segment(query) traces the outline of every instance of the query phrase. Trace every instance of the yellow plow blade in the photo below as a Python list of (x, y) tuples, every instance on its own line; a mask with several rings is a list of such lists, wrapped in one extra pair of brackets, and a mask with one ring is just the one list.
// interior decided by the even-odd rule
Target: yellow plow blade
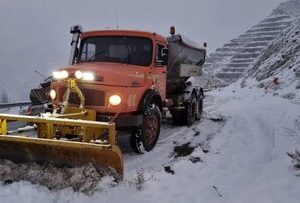
[(68, 167), (79, 166), (84, 165), (89, 163), (93, 163), (95, 167), (99, 169), (103, 168), (108, 167), (115, 169), (118, 174), (123, 175), (123, 165), (122, 160), (121, 153), (118, 147), (114, 146), (110, 147), (100, 146), (97, 144), (69, 141), (51, 140), (35, 138), (31, 138), (19, 136), (0, 136), (0, 159), (7, 159), (16, 163), (28, 163), (34, 162), (42, 164), (46, 162), (50, 162), (60, 167)]
[[(92, 162), (96, 168), (112, 168), (123, 178), (123, 161), (121, 152), (115, 141), (115, 125), (110, 123), (83, 120), (59, 118), (40, 118), (16, 115), (0, 114), (0, 158), (9, 160), (17, 163), (36, 162), (42, 164), (46, 162), (50, 162), (58, 166), (68, 167), (77, 166), (81, 166)], [(37, 138), (23, 136), (7, 135), (7, 121), (19, 121), (37, 124)], [(77, 136), (76, 141), (70, 141), (65, 137), (64, 132), (78, 133)], [(62, 139), (55, 139), (55, 133), (61, 133)]]

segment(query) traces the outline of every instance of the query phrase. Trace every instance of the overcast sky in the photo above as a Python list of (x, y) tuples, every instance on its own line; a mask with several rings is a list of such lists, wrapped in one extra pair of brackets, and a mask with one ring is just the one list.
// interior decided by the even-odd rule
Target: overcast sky
[[(271, 13), (272, 10), (285, 0), (169, 0), (53, 0), (0, 0), (0, 86), (11, 87), (23, 81), (22, 86), (32, 86), (42, 79), (34, 76), (34, 69), (49, 75), (56, 66), (67, 64), (69, 53), (71, 36), (69, 32), (70, 25), (81, 24), (85, 30), (94, 29), (116, 28), (118, 22), (119, 28), (146, 30), (159, 33), (168, 36), (170, 26), (175, 24), (177, 32), (185, 35), (200, 44), (207, 42), (209, 47), (208, 52), (210, 53), (231, 39), (236, 37)], [(23, 78), (17, 77), (20, 72), (25, 74)]]
[[(27, 33), (36, 32), (37, 36), (45, 34), (45, 31), (49, 31), (49, 35), (44, 36), (52, 38), (58, 37), (64, 40), (70, 38), (67, 34), (70, 25), (79, 23), (86, 29), (94, 29), (115, 28), (118, 20), (119, 28), (139, 29), (153, 31), (166, 35), (168, 33), (170, 25), (175, 25), (178, 32), (183, 33), (195, 41), (202, 42), (207, 41), (211, 51), (240, 34), (266, 16), (283, 0), (177, 0), (84, 0), (47, 0), (0, 0), (0, 17), (1, 27), (22, 27)], [(8, 29), (3, 31), (10, 33)], [(48, 30), (47, 27), (54, 30)]]

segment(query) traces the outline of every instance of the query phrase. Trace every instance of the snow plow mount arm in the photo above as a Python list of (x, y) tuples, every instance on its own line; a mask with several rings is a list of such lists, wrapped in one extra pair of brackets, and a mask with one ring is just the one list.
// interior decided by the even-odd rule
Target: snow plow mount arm
[(76, 79), (67, 79), (67, 90), (63, 96), (62, 110), (61, 113), (64, 114), (65, 110), (68, 106), (69, 102), (70, 93), (76, 93), (78, 96), (80, 100), (80, 102), (79, 109), (83, 109), (85, 105), (85, 98), (79, 87), (77, 86)]
[(116, 139), (115, 124), (113, 123), (84, 120), (69, 119), (50, 117), (37, 117), (18, 115), (0, 114), (0, 135), (5, 135), (8, 133), (7, 126), (7, 122), (14, 121), (29, 123), (33, 123), (37, 125), (38, 138), (53, 139), (56, 131), (60, 126), (79, 127), (81, 128), (82, 142), (89, 142), (98, 138), (97, 134), (100, 132), (108, 132), (108, 144), (113, 145), (116, 143)]

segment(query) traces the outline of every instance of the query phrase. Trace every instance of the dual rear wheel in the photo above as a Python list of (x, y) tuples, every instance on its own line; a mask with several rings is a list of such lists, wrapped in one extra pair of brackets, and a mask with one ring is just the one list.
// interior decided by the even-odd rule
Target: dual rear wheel
[(172, 113), (172, 117), (174, 125), (186, 125), (190, 126), (193, 125), (196, 120), (200, 120), (202, 116), (203, 108), (203, 94), (199, 94), (201, 95), (197, 98), (195, 94), (192, 94), (189, 100), (185, 105), (185, 106), (184, 110), (178, 111), (173, 111)]

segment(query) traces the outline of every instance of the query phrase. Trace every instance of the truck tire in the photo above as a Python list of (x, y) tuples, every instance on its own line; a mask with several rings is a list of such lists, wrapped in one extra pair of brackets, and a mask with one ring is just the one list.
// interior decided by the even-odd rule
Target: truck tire
[(203, 93), (200, 93), (198, 100), (197, 99), (198, 105), (198, 110), (196, 116), (196, 118), (194, 119), (199, 120), (202, 118), (203, 108), (203, 100), (204, 96)]
[(197, 99), (195, 94), (192, 94), (189, 102), (186, 104), (185, 117), (186, 124), (189, 126), (192, 126), (194, 124), (196, 117), (197, 111), (198, 113), (197, 106)]
[(161, 113), (159, 107), (155, 104), (151, 104), (146, 108), (144, 113), (143, 114), (143, 123), (141, 127), (139, 127), (133, 128), (131, 133), (130, 140), (129, 139), (130, 143), (132, 149), (137, 153), (143, 154), (142, 153), (151, 151), (155, 146), (159, 137), (161, 124)]

